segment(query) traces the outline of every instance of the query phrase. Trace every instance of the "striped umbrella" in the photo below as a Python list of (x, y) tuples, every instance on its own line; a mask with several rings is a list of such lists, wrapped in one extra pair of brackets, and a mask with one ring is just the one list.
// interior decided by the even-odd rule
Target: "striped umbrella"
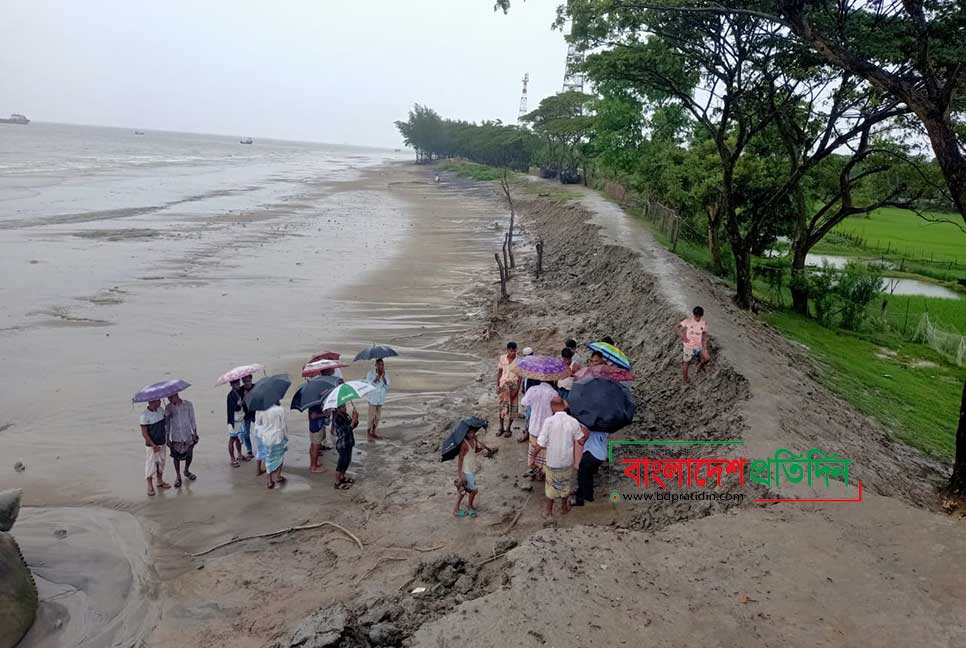
[(587, 345), (591, 350), (598, 351), (602, 354), (605, 359), (615, 365), (624, 369), (630, 370), (632, 365), (626, 355), (620, 349), (613, 345), (603, 342), (595, 342)]
[(365, 381), (349, 381), (334, 388), (326, 398), (322, 406), (322, 410), (334, 409), (346, 403), (363, 397), (375, 389), (372, 385)]

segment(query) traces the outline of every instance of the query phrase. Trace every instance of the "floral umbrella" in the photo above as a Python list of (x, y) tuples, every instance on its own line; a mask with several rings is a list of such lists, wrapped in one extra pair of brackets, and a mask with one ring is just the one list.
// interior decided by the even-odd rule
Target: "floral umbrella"
[(518, 359), (512, 366), (512, 370), (517, 374), (525, 378), (544, 381), (556, 381), (570, 376), (569, 364), (563, 358), (550, 356), (531, 355)]
[(190, 387), (190, 384), (185, 381), (180, 379), (175, 380), (161, 381), (144, 387), (132, 396), (132, 402), (148, 402), (161, 399), (172, 395)]
[(613, 365), (604, 364), (598, 365), (589, 365), (578, 370), (573, 376), (578, 379), (592, 377), (599, 377), (608, 378), (620, 382), (630, 382), (635, 380), (635, 376), (632, 372)]
[(254, 374), (264, 369), (261, 364), (253, 363), (236, 367), (226, 372), (218, 378), (215, 385), (219, 385), (232, 382)]

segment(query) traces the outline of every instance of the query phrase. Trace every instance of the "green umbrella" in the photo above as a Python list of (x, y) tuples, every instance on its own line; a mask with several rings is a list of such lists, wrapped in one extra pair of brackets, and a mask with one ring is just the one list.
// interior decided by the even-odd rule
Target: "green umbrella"
[(349, 381), (334, 388), (326, 398), (322, 406), (323, 410), (334, 409), (346, 403), (363, 397), (374, 389), (373, 385), (365, 381)]

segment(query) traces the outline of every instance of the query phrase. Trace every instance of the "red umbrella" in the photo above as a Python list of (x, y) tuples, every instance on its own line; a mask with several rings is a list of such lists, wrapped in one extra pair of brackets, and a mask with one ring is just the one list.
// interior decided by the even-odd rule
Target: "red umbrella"
[(327, 351), (320, 354), (314, 356), (309, 360), (308, 364), (321, 360), (340, 360), (340, 354), (335, 352)]
[(576, 379), (597, 377), (608, 378), (620, 382), (629, 382), (635, 380), (635, 376), (631, 371), (609, 364), (602, 364), (600, 365), (589, 365), (578, 370), (574, 375)]
[(328, 359), (319, 359), (308, 363), (303, 367), (302, 376), (308, 378), (316, 376), (327, 370), (347, 367), (348, 365), (340, 363), (334, 360)]

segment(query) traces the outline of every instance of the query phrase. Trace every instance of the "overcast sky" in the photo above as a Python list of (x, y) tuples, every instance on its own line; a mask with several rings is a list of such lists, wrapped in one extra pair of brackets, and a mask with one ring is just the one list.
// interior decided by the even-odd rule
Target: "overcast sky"
[(561, 88), (566, 47), (561, 33), (549, 30), (559, 0), (518, 1), (508, 16), (493, 11), (493, 0), (263, 0), (143, 2), (139, 0), (34, 0), (6, 2), (0, 14), (0, 113), (21, 112), (36, 120), (398, 147), (401, 142), (392, 122), (405, 117), (412, 102), (426, 103), (444, 115), (474, 120), (491, 119), (516, 120), (523, 73), (530, 72), (530, 104)]

